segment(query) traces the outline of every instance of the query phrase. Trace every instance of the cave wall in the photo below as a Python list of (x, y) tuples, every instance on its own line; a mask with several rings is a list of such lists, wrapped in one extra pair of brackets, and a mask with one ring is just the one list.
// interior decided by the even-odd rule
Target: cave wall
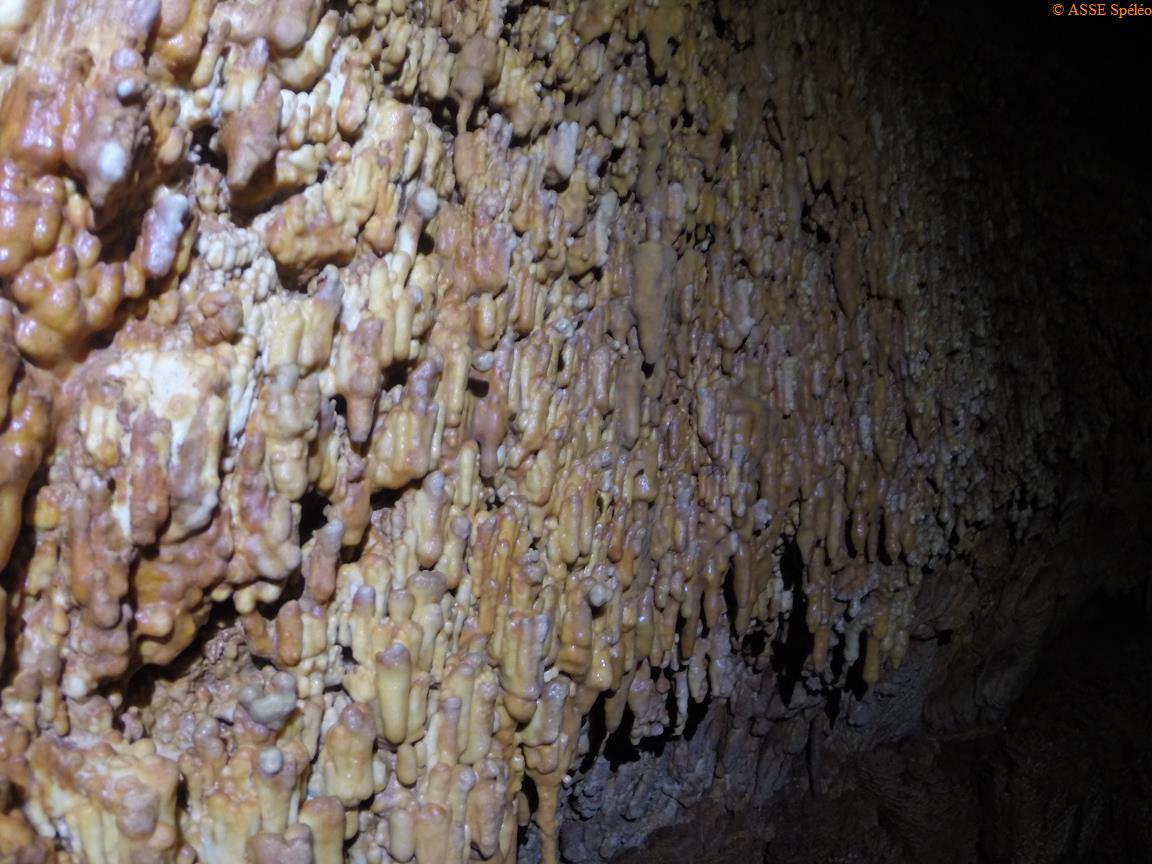
[(832, 791), (857, 754), (916, 732), (963, 736), (999, 723), (1029, 677), (1036, 653), (1091, 591), (1144, 579), (1132, 551), (1143, 541), (1145, 384), (1132, 275), (1107, 245), (1073, 256), (1067, 246), (1098, 215), (1015, 162), (987, 158), (998, 141), (970, 134), (970, 93), (942, 76), (897, 21), (841, 3), (457, 3), (213, 0), (12, 0), (0, 9), (0, 602), (0, 854), (22, 861), (309, 861), (606, 860), (700, 804), (731, 812), (762, 805), (791, 783)]

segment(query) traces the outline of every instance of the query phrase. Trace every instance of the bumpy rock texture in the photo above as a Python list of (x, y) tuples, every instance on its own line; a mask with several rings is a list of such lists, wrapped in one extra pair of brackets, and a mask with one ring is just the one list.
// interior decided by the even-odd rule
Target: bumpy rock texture
[[(1041, 643), (1101, 580), (1120, 587), (1144, 578), (1124, 544), (1142, 535), (1146, 380), (1122, 274), (1078, 262), (1057, 277), (1028, 230), (1052, 191), (996, 174), (949, 126), (958, 116), (911, 92), (885, 59), (883, 22), (836, 3), (563, 2), (158, 0), (8, 0), (0, 3), (0, 698), (0, 857), (28, 861), (328, 862), (603, 861), (702, 802), (729, 813), (763, 803), (799, 775), (817, 793), (844, 781), (827, 766), (925, 727), (944, 737), (999, 723), (1026, 681)], [(1081, 577), (1107, 532), (1105, 579)], [(1103, 277), (1116, 289), (1087, 305), (1077, 289)]]

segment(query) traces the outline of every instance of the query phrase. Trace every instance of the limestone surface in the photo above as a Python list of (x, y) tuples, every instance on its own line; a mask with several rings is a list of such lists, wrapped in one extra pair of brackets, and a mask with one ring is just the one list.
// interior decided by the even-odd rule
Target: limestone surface
[[(1041, 310), (1033, 283), (1007, 305), (989, 250), (1017, 244), (1027, 202), (1005, 197), (977, 219), (977, 200), (952, 196), (970, 160), (916, 127), (911, 107), (874, 75), (868, 27), (836, 3), (512, 0), (0, 0), (0, 673), (0, 859), (24, 862), (504, 862), (559, 859), (562, 820), (569, 857), (610, 857), (622, 832), (582, 836), (579, 822), (609, 807), (638, 837), (723, 782), (761, 796), (783, 769), (755, 745), (724, 749), (710, 728), (819, 761), (823, 733), (812, 718), (834, 702), (854, 724), (918, 722), (922, 705), (944, 727), (974, 701), (931, 700), (925, 677), (936, 653), (1000, 646), (979, 567), (1009, 566), (1022, 593), (996, 607), (1022, 630), (1045, 631), (1049, 607), (1024, 595), (1041, 564), (1014, 552), (1073, 513), (1061, 467), (1147, 432), (1143, 416), (1117, 416), (1144, 373), (1100, 393), (1096, 364), (1118, 368), (1109, 337), (1073, 371), (1049, 331), (1070, 306)], [(637, 772), (605, 756), (609, 744), (646, 754), (672, 742), (683, 763), (650, 771), (626, 796), (616, 788)], [(1027, 670), (1006, 658), (972, 687), (993, 694)], [(1079, 397), (1100, 400), (1101, 411), (1067, 411)], [(639, 795), (670, 770), (681, 782)], [(879, 710), (887, 698), (908, 700), (905, 713)]]

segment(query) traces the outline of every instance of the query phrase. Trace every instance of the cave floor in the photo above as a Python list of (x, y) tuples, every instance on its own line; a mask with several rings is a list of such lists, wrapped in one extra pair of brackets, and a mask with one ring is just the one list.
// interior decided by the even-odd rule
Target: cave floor
[(999, 733), (962, 740), (905, 739), (861, 759), (838, 796), (817, 798), (805, 793), (780, 796), (766, 811), (731, 814), (705, 802), (688, 823), (654, 833), (645, 846), (617, 858), (618, 864), (691, 861), (701, 864), (914, 864), (927, 861), (960, 864), (1091, 864), (1152, 861), (1152, 634), (1141, 598), (1096, 598), (1044, 655), (1033, 680)]

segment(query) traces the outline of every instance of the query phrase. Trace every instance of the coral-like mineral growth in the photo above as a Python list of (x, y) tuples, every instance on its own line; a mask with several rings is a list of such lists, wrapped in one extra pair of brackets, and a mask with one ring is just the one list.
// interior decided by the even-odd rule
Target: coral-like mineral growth
[[(669, 0), (521, 3), (498, 0), (289, 0), (5, 0), (0, 3), (0, 434), (0, 658), (0, 859), (108, 862), (514, 862), (519, 828), (534, 819), (546, 863), (557, 861), (557, 799), (590, 748), (589, 714), (636, 740), (683, 731), (691, 704), (730, 697), (740, 668), (760, 665), (787, 627), (811, 634), (805, 675), (834, 687), (853, 669), (870, 685), (904, 658), (919, 586), (1026, 482), (1038, 507), (1049, 483), (1026, 439), (1058, 409), (1043, 383), (1001, 387), (994, 369), (990, 303), (936, 263), (932, 208), (889, 163), (908, 143), (857, 97), (851, 43), (826, 36), (805, 9)], [(1020, 447), (979, 434), (999, 412), (1022, 412)], [(1027, 531), (1027, 507), (1012, 514), (1013, 531)]]

